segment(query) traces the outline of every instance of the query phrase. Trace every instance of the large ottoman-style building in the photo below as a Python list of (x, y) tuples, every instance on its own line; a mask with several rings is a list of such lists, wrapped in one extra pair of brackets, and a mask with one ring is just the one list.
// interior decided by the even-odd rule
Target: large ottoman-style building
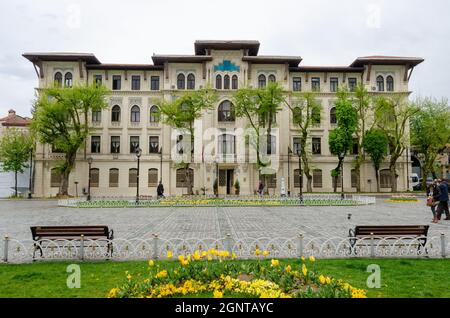
[[(220, 195), (234, 194), (233, 183), (239, 179), (241, 194), (253, 194), (259, 183), (259, 172), (252, 160), (248, 144), (238, 132), (247, 127), (246, 120), (234, 117), (232, 96), (236, 89), (246, 86), (263, 87), (269, 81), (277, 81), (284, 87), (288, 101), (292, 98), (292, 93), (298, 91), (315, 91), (322, 106), (321, 119), (310, 130), (311, 139), (307, 150), (311, 159), (313, 171), (313, 192), (332, 192), (331, 170), (336, 167), (337, 159), (328, 149), (328, 135), (336, 123), (334, 104), (337, 88), (342, 84), (352, 89), (359, 83), (363, 83), (371, 94), (394, 94), (409, 98), (408, 84), (413, 68), (424, 60), (420, 58), (377, 56), (360, 57), (348, 66), (302, 66), (300, 56), (276, 56), (258, 55), (260, 43), (256, 41), (195, 41), (195, 55), (152, 55), (153, 64), (103, 64), (93, 54), (71, 53), (28, 53), (23, 56), (33, 63), (39, 80), (39, 91), (57, 82), (70, 86), (77, 83), (100, 82), (112, 91), (107, 96), (109, 108), (90, 115), (91, 134), (84, 149), (80, 150), (74, 170), (71, 174), (69, 192), (75, 194), (76, 182), (79, 195), (88, 185), (88, 158), (92, 156), (91, 175), (91, 195), (132, 196), (136, 194), (136, 148), (141, 147), (139, 188), (142, 195), (155, 195), (158, 182), (162, 177), (166, 195), (181, 195), (187, 192), (184, 181), (185, 175), (175, 160), (182, 144), (178, 133), (160, 121), (157, 115), (157, 99), (171, 99), (181, 92), (209, 87), (216, 88), (219, 99), (213, 110), (207, 111), (196, 123), (195, 162), (191, 164), (194, 193), (213, 193), (213, 183), (218, 175)], [(292, 155), (288, 159), (288, 148), (295, 150), (298, 146), (299, 131), (293, 123), (291, 110), (284, 106), (277, 115), (273, 141), (270, 146), (270, 156), (276, 158), (268, 183), (269, 193), (279, 193), (283, 182), (291, 193), (299, 193), (298, 157)], [(53, 168), (61, 155), (47, 145), (41, 145), (37, 150), (35, 161), (35, 196), (54, 196), (58, 193), (59, 179)], [(374, 169), (368, 160), (363, 164), (361, 172), (362, 191), (376, 191)], [(411, 172), (410, 162), (404, 154), (398, 161), (398, 191), (407, 190), (407, 171)], [(356, 190), (352, 162), (354, 157), (350, 154), (344, 161), (344, 189), (349, 192)], [(390, 191), (386, 162), (382, 167), (380, 179), (382, 191)], [(215, 160), (205, 160), (205, 153), (212, 154)], [(208, 140), (209, 145), (199, 144), (197, 139)], [(306, 188), (306, 177), (302, 185)]]

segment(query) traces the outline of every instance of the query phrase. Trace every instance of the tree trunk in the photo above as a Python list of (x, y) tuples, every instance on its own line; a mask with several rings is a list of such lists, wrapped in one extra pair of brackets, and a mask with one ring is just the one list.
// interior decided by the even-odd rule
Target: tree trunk
[(427, 186), (426, 181), (427, 178), (424, 176), (427, 176), (429, 172), (426, 166), (424, 164), (421, 168), (422, 179), (422, 183), (421, 185), (422, 189), (426, 189)]
[(15, 171), (15, 196), (16, 198), (18, 194), (17, 185), (17, 171)]
[(375, 173), (376, 181), (377, 191), (379, 194), (380, 190), (379, 177), (379, 169), (375, 168)]
[(68, 193), (69, 179), (70, 173), (74, 166), (76, 157), (76, 150), (73, 152), (66, 153), (66, 156), (64, 164), (64, 168), (62, 172), (61, 171), (60, 191), (59, 195), (65, 196), (69, 195)]
[(357, 192), (361, 192), (361, 164), (362, 158), (359, 158), (359, 154), (355, 161), (355, 167), (354, 167), (356, 178), (356, 190)]
[(393, 163), (391, 163), (389, 168), (390, 170), (391, 188), (391, 192), (393, 193), (397, 192), (397, 180), (396, 171), (395, 162)]
[(61, 174), (61, 180), (60, 191), (59, 195), (63, 196), (67, 196), (68, 194), (69, 176), (70, 174), (71, 173), (66, 170)]
[(189, 169), (189, 165), (188, 163), (185, 167), (185, 178), (187, 186), (187, 192), (188, 195), (192, 195), (193, 193), (193, 186), (191, 180), (189, 172), (188, 174)]

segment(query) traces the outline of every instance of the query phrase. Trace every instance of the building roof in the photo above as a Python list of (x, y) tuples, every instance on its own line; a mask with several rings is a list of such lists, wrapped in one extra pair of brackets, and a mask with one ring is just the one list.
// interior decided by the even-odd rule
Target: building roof
[(19, 127), (27, 126), (31, 124), (31, 119), (27, 117), (23, 117), (16, 114), (15, 110), (12, 109), (8, 111), (8, 116), (1, 118), (0, 117), (0, 122), (2, 126)]
[(241, 59), (244, 61), (251, 62), (257, 64), (275, 64), (288, 63), (290, 67), (295, 67), (299, 65), (302, 60), (303, 59), (299, 56), (267, 56), (269, 55), (264, 56), (260, 55), (262, 56), (245, 56)]
[(300, 66), (298, 67), (290, 67), (290, 71), (293, 72), (337, 72), (356, 73), (361, 73), (364, 71), (364, 67), (360, 67), (340, 66)]
[(153, 55), (152, 58), (154, 65), (162, 65), (166, 62), (177, 63), (199, 63), (212, 60), (212, 56), (206, 55), (201, 56), (195, 55)]
[(194, 45), (195, 49), (195, 55), (207, 55), (207, 49), (222, 50), (229, 50), (248, 49), (248, 55), (252, 56), (256, 56), (258, 53), (260, 45), (259, 41), (253, 40), (197, 40)]
[(84, 61), (89, 64), (100, 64), (100, 61), (96, 58), (94, 54), (90, 53), (81, 53), (59, 52), (36, 52), (34, 53), (24, 53), (22, 56), (34, 63), (41, 60), (42, 61), (75, 61), (80, 60)]
[(363, 66), (368, 64), (389, 65), (400, 65), (407, 64), (413, 66), (415, 66), (423, 62), (425, 60), (423, 58), (415, 57), (411, 57), (389, 56), (382, 56), (376, 55), (374, 56), (359, 57), (349, 66)]
[(159, 65), (145, 64), (88, 64), (86, 65), (87, 69), (98, 70), (150, 70), (163, 70), (163, 66)]

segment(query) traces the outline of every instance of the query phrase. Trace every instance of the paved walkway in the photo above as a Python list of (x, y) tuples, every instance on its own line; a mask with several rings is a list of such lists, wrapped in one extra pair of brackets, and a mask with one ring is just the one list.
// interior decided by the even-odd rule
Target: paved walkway
[[(114, 229), (116, 238), (150, 238), (154, 232), (165, 238), (222, 238), (229, 232), (234, 238), (259, 237), (292, 237), (302, 232), (306, 238), (321, 237), (347, 237), (349, 228), (357, 224), (430, 224), (431, 228), (431, 235), (450, 234), (450, 221), (442, 221), (438, 224), (431, 223), (431, 212), (423, 200), (419, 203), (390, 203), (380, 198), (376, 205), (352, 207), (253, 207), (237, 208), (233, 207), (165, 208), (138, 208), (82, 209), (58, 207), (56, 201), (14, 201), (0, 200), (0, 236), (6, 235), (20, 240), (31, 239), (30, 225), (107, 225)], [(351, 221), (347, 219), (348, 212), (352, 214)]]

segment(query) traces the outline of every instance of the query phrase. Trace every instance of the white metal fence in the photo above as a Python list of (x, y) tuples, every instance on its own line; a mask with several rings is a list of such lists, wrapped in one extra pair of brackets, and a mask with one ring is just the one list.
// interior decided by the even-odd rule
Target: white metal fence
[(285, 258), (296, 258), (302, 256), (314, 256), (320, 258), (386, 257), (391, 258), (405, 257), (410, 258), (445, 258), (450, 256), (450, 243), (444, 233), (439, 236), (412, 238), (407, 237), (397, 238), (378, 238), (374, 236), (360, 239), (346, 237), (326, 238), (315, 238), (309, 239), (300, 234), (295, 237), (280, 237), (274, 238), (266, 237), (256, 238), (234, 239), (229, 235), (220, 239), (211, 238), (207, 239), (163, 238), (156, 235), (149, 239), (130, 239), (98, 240), (86, 239), (82, 237), (78, 240), (44, 240), (36, 242), (29, 240), (20, 241), (6, 236), (0, 246), (0, 253), (3, 262), (20, 263), (36, 260), (42, 261), (57, 260), (133, 260), (166, 259), (168, 250), (174, 255), (191, 254), (196, 250), (203, 251), (213, 248), (220, 250), (225, 250), (235, 254), (238, 259), (253, 259), (259, 257), (255, 255), (256, 248), (261, 252), (265, 250), (269, 252), (268, 257)]

